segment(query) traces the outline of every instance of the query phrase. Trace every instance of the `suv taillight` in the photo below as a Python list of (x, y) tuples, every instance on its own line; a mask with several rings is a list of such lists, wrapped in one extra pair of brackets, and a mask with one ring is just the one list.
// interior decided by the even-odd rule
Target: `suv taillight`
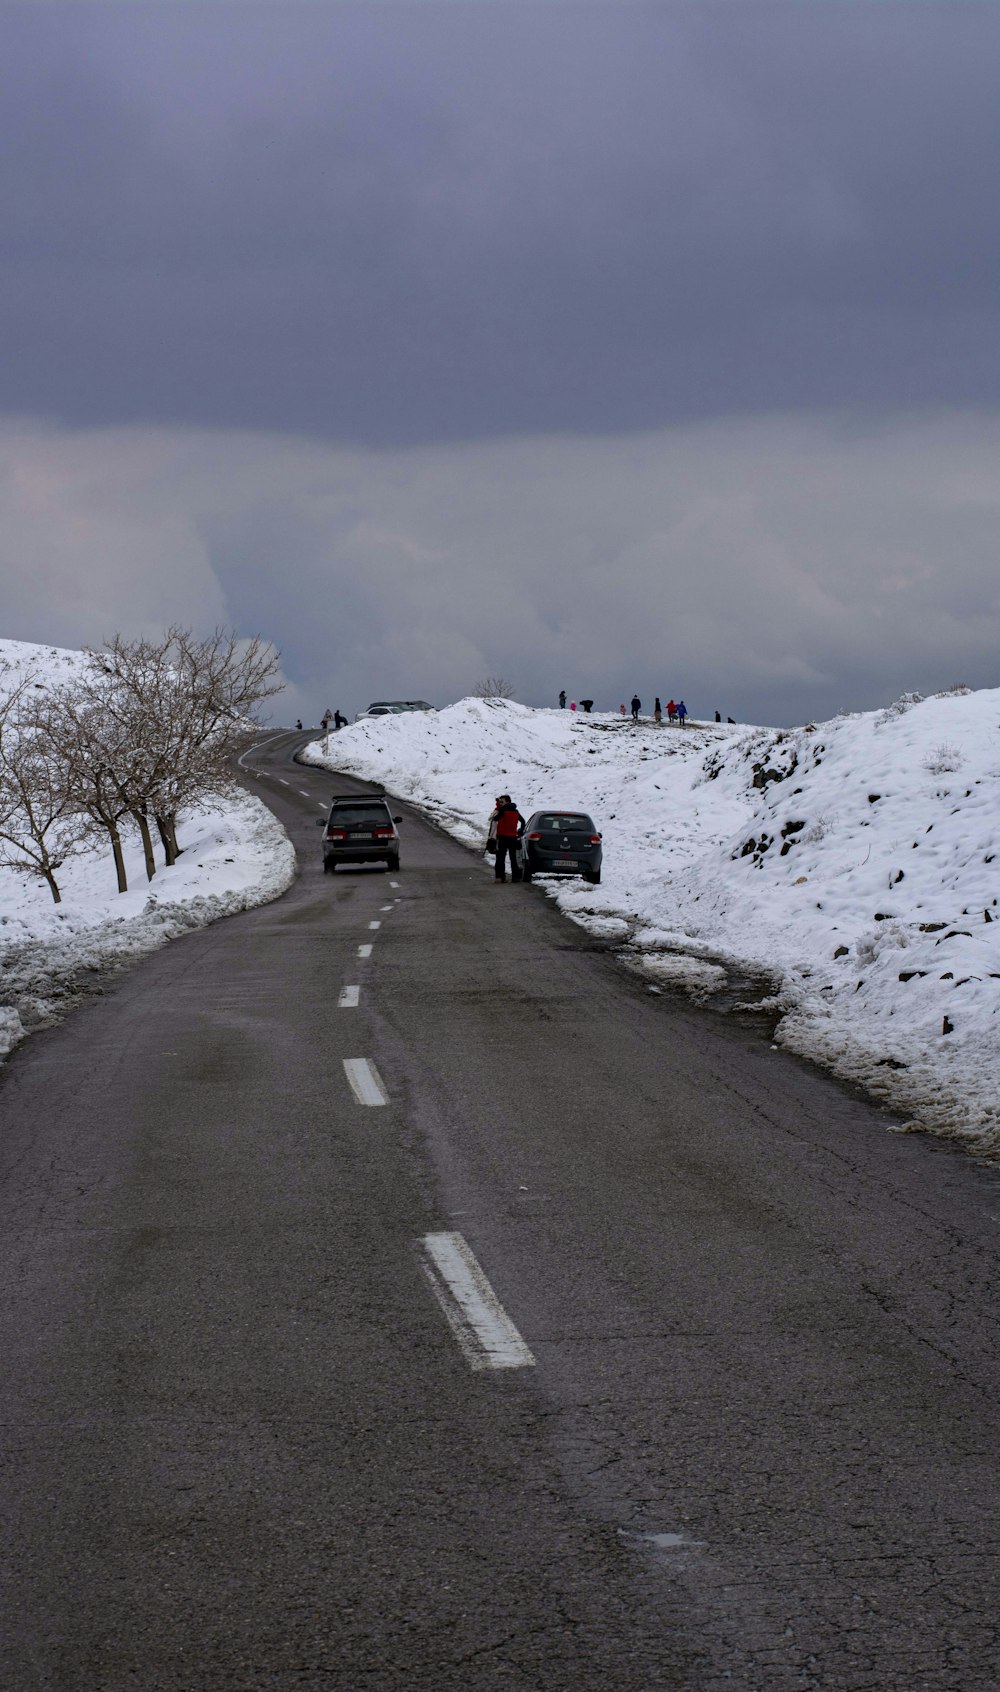
[(347, 839), (347, 832), (344, 830), (337, 830), (329, 829), (326, 838), (335, 841), (343, 841)]
[(394, 827), (376, 827), (373, 832), (374, 839), (385, 839), (392, 838), (394, 834)]

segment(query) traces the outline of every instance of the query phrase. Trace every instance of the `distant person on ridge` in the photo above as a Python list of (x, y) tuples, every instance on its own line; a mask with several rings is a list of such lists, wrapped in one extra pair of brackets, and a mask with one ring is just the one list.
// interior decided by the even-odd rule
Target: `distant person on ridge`
[(335, 712), (334, 721), (334, 728), (339, 731), (340, 729), (348, 724), (348, 719), (340, 713), (339, 709)]
[(633, 721), (638, 723), (639, 719), (639, 715), (641, 708), (641, 701), (636, 693), (634, 694), (631, 701), (631, 713)]
[(677, 712), (677, 706), (672, 697), (667, 703), (666, 712), (667, 710), (668, 723), (671, 727), (675, 724)]
[(677, 705), (677, 716), (681, 727), (685, 726), (688, 714), (687, 707), (682, 699)]
[(654, 721), (659, 726), (662, 722), (662, 709), (659, 696), (655, 696), (654, 709), (653, 713)]
[(561, 709), (565, 708), (567, 696), (565, 690), (561, 690), (559, 694), (559, 706)]

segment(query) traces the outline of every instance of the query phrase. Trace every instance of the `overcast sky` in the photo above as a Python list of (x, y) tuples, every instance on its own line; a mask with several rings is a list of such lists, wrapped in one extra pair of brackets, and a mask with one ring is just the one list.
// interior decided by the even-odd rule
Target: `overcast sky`
[(883, 703), (903, 690), (1000, 683), (1000, 101), (1000, 8), (970, 0), (743, 0), (641, 4), (512, 0), (123, 4), (0, 3), (0, 634), (73, 646), (174, 621), (265, 633), (283, 649), (286, 717), (414, 694), (445, 704), (491, 673), (507, 676), (525, 701), (683, 694), (693, 713), (788, 723)]

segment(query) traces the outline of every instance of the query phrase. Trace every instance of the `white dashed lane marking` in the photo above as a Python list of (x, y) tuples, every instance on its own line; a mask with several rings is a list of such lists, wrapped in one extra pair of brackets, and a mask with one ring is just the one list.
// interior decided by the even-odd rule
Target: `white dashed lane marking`
[(534, 1365), (536, 1360), (501, 1305), (476, 1258), (462, 1235), (456, 1231), (426, 1235), (421, 1242), (423, 1269), (436, 1298), (469, 1365), (475, 1370), (516, 1368)]
[(366, 1058), (343, 1059), (343, 1066), (349, 1083), (359, 1103), (368, 1106), (385, 1106), (388, 1102), (388, 1097), (383, 1083), (373, 1062)]
[(390, 881), (388, 885), (392, 888), (398, 888), (400, 884), (395, 881)]
[(358, 948), (358, 954), (359, 958), (370, 958), (373, 949), (372, 944), (361, 944)]
[(382, 905), (381, 910), (384, 912), (392, 911), (394, 907), (392, 903)]
[(301, 796), (308, 798), (312, 795), (306, 790), (299, 790)]
[(368, 923), (369, 930), (377, 930), (382, 926), (379, 920), (373, 920)]
[(347, 985), (342, 988), (338, 1000), (338, 1008), (354, 1008), (358, 1006), (360, 989), (359, 985)]

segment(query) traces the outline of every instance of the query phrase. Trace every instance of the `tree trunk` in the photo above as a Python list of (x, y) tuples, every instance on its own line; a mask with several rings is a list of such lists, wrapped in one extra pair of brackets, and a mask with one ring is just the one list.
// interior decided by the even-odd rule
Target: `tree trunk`
[(52, 870), (48, 866), (43, 866), (42, 873), (51, 891), (54, 902), (57, 904), (61, 902), (61, 893)]
[(130, 813), (137, 825), (141, 836), (143, 848), (147, 880), (151, 882), (156, 872), (156, 865), (147, 814), (144, 810), (135, 810)]
[(173, 816), (169, 817), (157, 816), (156, 823), (162, 843), (162, 849), (168, 870), (172, 863), (176, 863), (179, 857), (178, 844), (178, 836), (176, 836), (176, 820)]
[(108, 830), (111, 840), (118, 883), (118, 893), (125, 893), (128, 889), (121, 837), (116, 825), (107, 824)]

